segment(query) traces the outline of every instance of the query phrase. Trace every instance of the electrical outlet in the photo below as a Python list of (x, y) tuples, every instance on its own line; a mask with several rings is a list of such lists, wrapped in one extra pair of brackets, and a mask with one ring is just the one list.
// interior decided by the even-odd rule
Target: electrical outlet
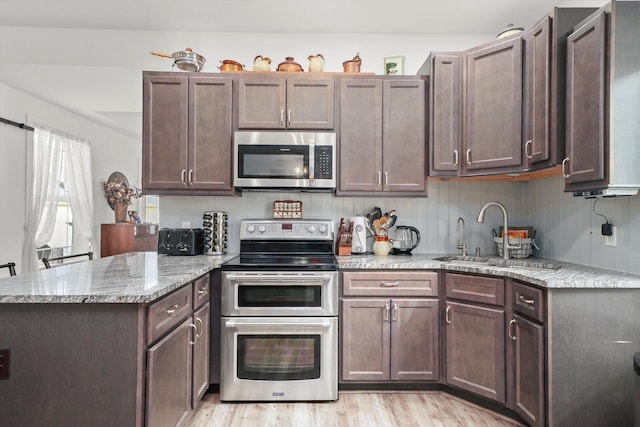
[(10, 349), (0, 349), (0, 380), (9, 379), (10, 373)]
[(604, 236), (605, 238), (605, 246), (609, 246), (614, 247), (617, 245), (617, 226), (613, 225), (611, 228), (613, 233), (609, 236)]
[(191, 228), (191, 222), (187, 221), (183, 221), (182, 224), (182, 228)]

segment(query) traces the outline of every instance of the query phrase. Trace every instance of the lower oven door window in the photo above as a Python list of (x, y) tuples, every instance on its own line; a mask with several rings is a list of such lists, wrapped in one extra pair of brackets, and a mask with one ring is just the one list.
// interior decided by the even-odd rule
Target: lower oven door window
[(316, 334), (286, 335), (271, 334), (267, 335), (237, 335), (237, 375), (239, 379), (256, 380), (286, 381), (291, 380), (304, 380), (320, 378), (321, 342), (321, 336)]
[(261, 286), (242, 285), (238, 287), (238, 303), (239, 307), (320, 307), (322, 303), (321, 298), (321, 285), (298, 285), (278, 286), (279, 285)]

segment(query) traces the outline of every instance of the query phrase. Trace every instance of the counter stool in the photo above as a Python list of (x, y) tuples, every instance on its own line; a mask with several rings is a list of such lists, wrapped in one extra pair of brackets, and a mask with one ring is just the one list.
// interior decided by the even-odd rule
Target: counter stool
[(88, 256), (88, 260), (93, 260), (93, 252), (90, 251), (90, 252), (74, 254), (64, 256), (48, 258), (49, 257), (43, 257), (42, 260), (47, 270), (51, 268), (51, 262), (55, 261), (59, 261), (61, 265), (65, 260), (73, 258)]
[(9, 270), (10, 276), (15, 276), (16, 274), (15, 267), (15, 263), (11, 262), (4, 264), (0, 264), (0, 268), (8, 268)]

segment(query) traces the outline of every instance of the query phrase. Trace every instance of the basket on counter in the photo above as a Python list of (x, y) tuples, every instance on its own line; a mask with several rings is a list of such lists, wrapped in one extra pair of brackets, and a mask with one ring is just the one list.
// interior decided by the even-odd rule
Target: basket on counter
[[(509, 255), (513, 258), (526, 258), (532, 255), (533, 251), (533, 248), (539, 249), (535, 243), (535, 238), (519, 238), (509, 237), (509, 244), (515, 246), (519, 244), (522, 246), (518, 249), (510, 249)], [(503, 255), (503, 237), (493, 237), (496, 244), (499, 256)]]

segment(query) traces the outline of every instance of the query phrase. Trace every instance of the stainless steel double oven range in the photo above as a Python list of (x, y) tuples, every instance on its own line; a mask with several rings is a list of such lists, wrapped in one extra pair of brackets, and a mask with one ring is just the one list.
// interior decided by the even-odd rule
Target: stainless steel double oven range
[(221, 369), (220, 400), (225, 401), (329, 401), (338, 399), (338, 280), (337, 263), (333, 253), (334, 223), (329, 220), (242, 220), (240, 226), (240, 255), (222, 265), (221, 310)]

